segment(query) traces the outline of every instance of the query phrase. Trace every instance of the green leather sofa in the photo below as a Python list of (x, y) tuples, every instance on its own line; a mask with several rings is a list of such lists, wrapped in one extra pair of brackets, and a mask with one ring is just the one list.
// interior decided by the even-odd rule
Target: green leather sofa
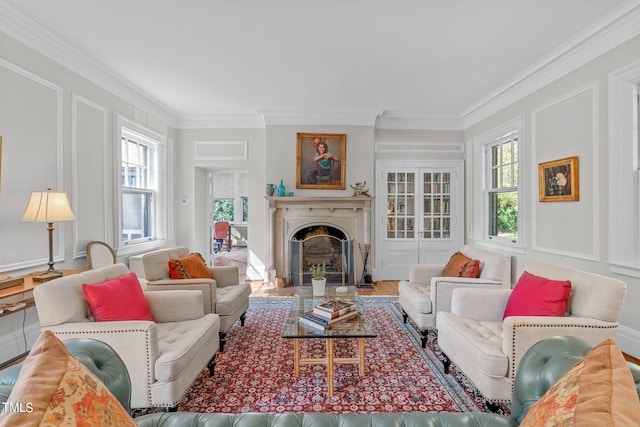
[[(181, 412), (157, 413), (135, 418), (136, 423), (142, 427), (184, 427), (287, 427), (291, 426), (314, 427), (368, 427), (454, 427), (517, 426), (530, 408), (543, 394), (592, 348), (591, 344), (573, 337), (554, 337), (540, 342), (530, 348), (522, 360), (514, 386), (511, 418), (489, 413), (400, 413), (344, 414), (308, 413), (264, 414), (259, 413), (237, 414), (205, 414)], [(120, 401), (126, 409), (130, 409), (130, 385), (125, 365), (107, 344), (91, 339), (74, 339), (65, 343), (70, 352), (97, 375)], [(0, 404), (5, 402), (20, 369), (19, 365), (0, 371)], [(637, 391), (640, 391), (640, 367), (630, 364)]]

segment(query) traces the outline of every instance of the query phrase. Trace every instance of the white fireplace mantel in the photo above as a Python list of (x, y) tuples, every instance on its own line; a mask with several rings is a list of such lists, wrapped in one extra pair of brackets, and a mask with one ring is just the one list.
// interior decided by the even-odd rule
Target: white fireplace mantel
[[(268, 234), (268, 265), (275, 267), (278, 274), (289, 278), (289, 240), (294, 233), (304, 227), (316, 225), (329, 225), (337, 228), (344, 232), (347, 237), (359, 244), (370, 245), (371, 227), (371, 210), (373, 198), (365, 196), (351, 197), (328, 197), (293, 196), (289, 197), (266, 197), (269, 218), (267, 223), (270, 228)], [(357, 275), (363, 269), (362, 260), (356, 257), (355, 263)]]

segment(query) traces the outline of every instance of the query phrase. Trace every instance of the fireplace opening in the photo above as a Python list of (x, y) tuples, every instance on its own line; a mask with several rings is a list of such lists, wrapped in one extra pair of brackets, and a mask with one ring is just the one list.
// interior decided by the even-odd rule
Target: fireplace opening
[(353, 242), (340, 230), (334, 227), (326, 225), (316, 225), (302, 228), (296, 232), (290, 241), (290, 283), (296, 286), (311, 284), (310, 265), (325, 264), (327, 272), (327, 284), (345, 284), (354, 283), (353, 262)]

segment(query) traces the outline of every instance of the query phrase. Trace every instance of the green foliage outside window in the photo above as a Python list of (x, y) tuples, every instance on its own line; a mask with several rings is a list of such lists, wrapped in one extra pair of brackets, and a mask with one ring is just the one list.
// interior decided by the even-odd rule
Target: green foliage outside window
[(516, 192), (497, 193), (497, 235), (501, 237), (514, 238), (518, 238), (518, 196)]
[(234, 199), (218, 199), (214, 201), (214, 222), (223, 221), (227, 221), (232, 222), (234, 219)]

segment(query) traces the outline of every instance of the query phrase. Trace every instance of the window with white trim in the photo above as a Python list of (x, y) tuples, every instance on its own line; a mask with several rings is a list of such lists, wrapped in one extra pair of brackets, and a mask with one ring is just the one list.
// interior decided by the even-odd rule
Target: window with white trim
[(524, 181), (520, 173), (524, 159), (522, 131), (524, 118), (519, 116), (472, 139), (472, 151), (473, 177), (470, 183), (473, 192), (469, 206), (472, 211), (470, 224), (472, 239), (487, 245), (522, 249), (525, 244), (523, 232), (524, 216), (524, 202), (522, 198)]
[(637, 61), (609, 74), (609, 92), (608, 123), (609, 145), (608, 199), (609, 221), (608, 233), (609, 243), (608, 262), (612, 272), (640, 278), (640, 97), (640, 61)]
[(166, 196), (160, 191), (161, 185), (161, 172), (164, 156), (165, 138), (153, 132), (123, 118), (118, 117), (118, 130), (120, 142), (119, 158), (120, 170), (118, 185), (118, 198), (117, 203), (119, 215), (117, 234), (118, 248), (128, 247), (159, 239), (163, 236), (165, 227), (162, 220), (164, 216), (162, 207), (166, 205)]
[(491, 239), (498, 238), (517, 242), (518, 238), (519, 222), (518, 210), (519, 192), (518, 143), (518, 132), (514, 131), (487, 145), (485, 149), (488, 176), (487, 181), (487, 199), (488, 213), (487, 236)]

